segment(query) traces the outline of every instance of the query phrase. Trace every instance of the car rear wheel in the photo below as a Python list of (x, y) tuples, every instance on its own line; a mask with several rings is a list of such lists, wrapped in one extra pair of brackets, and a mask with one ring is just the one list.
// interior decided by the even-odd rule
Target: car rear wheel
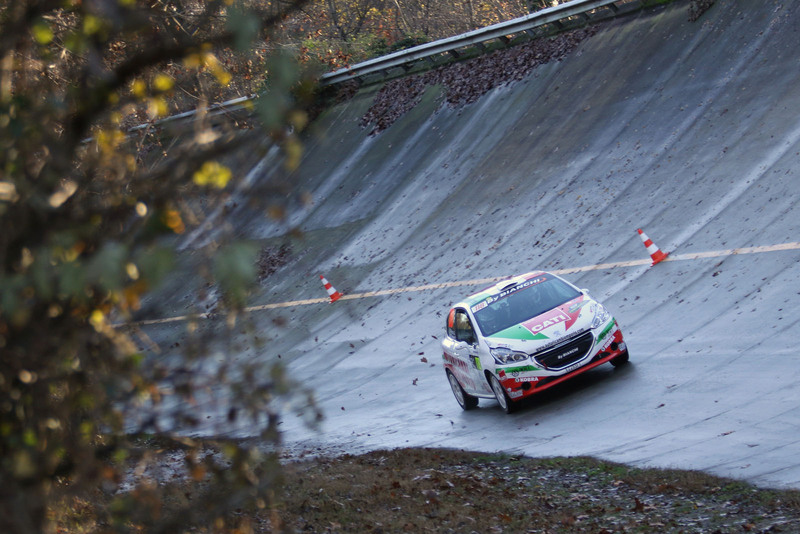
[(470, 395), (465, 392), (454, 375), (448, 370), (447, 373), (447, 377), (456, 400), (463, 410), (470, 410), (476, 408), (478, 405), (478, 398)]
[(629, 360), (629, 354), (627, 350), (625, 352), (614, 358), (609, 361), (614, 367), (618, 367), (626, 364)]
[(514, 412), (516, 408), (516, 404), (510, 399), (505, 390), (498, 380), (494, 375), (490, 375), (489, 382), (496, 398), (502, 409), (508, 414)]

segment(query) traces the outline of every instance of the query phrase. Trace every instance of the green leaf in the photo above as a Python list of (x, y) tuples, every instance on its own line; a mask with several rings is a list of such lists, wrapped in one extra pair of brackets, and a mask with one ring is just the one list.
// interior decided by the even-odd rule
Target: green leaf
[(90, 282), (96, 284), (105, 289), (111, 291), (116, 291), (122, 288), (127, 274), (125, 267), (128, 261), (128, 250), (126, 246), (116, 242), (111, 242), (104, 245), (101, 249), (90, 261), (87, 267), (87, 275)]
[(256, 260), (259, 248), (254, 244), (238, 242), (219, 249), (214, 259), (213, 273), (225, 295), (235, 305), (244, 305), (248, 290), (255, 282), (257, 273), (256, 266)]
[(50, 299), (54, 291), (52, 278), (51, 255), (50, 250), (46, 248), (40, 248), (36, 255), (36, 259), (32, 265), (30, 272), (33, 282), (38, 294), (39, 298), (44, 299)]
[(270, 89), (257, 99), (256, 104), (256, 110), (261, 121), (268, 130), (273, 130), (280, 129), (284, 124), (284, 118), (291, 106), (291, 101), (287, 94), (274, 89)]
[(237, 7), (233, 7), (228, 10), (227, 27), (234, 35), (234, 46), (240, 51), (245, 52), (249, 50), (253, 42), (258, 38), (261, 27), (259, 19), (247, 10)]
[(278, 91), (288, 93), (289, 89), (300, 79), (300, 68), (296, 57), (291, 53), (284, 51), (279, 51), (269, 58), (267, 65), (268, 84), (270, 88)]
[(58, 270), (58, 281), (59, 293), (69, 297), (81, 295), (84, 290), (86, 282), (86, 270), (79, 262), (71, 262), (59, 265)]
[(23, 436), (23, 443), (27, 446), (32, 448), (36, 446), (38, 442), (37, 437), (35, 433), (32, 429), (25, 429)]
[(15, 275), (10, 277), (6, 277), (0, 276), (0, 287), (3, 289), (0, 292), (0, 311), (7, 317), (13, 316), (16, 312), (19, 305), (19, 292), (22, 286), (23, 281), (20, 275)]
[(153, 247), (137, 254), (135, 262), (140, 274), (140, 277), (146, 281), (150, 289), (155, 289), (173, 269), (175, 265), (175, 257), (174, 253), (171, 249), (160, 247)]

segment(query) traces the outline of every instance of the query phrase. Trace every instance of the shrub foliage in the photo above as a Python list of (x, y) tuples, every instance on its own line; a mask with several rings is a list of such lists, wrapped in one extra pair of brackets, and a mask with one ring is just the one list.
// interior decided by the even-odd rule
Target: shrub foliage
[[(266, 507), (278, 481), (274, 458), (240, 444), (212, 444), (185, 438), (199, 422), (195, 410), (205, 391), (224, 389), (228, 422), (255, 421), (263, 428), (262, 442), (275, 442), (276, 397), (288, 390), (280, 368), (241, 370), (235, 374), (218, 363), (232, 349), (216, 340), (212, 352), (199, 334), (185, 344), (184, 355), (170, 365), (146, 357), (142, 347), (152, 342), (134, 328), (123, 328), (142, 300), (175, 267), (175, 240), (204, 221), (202, 213), (221, 203), (238, 179), (224, 162), (228, 151), (245, 146), (241, 120), (208, 113), (209, 104), (225, 93), (248, 94), (265, 78), (270, 87), (255, 108), (268, 124), (264, 137), (284, 145), (290, 165), (298, 159), (299, 143), (294, 136), (307, 121), (300, 98), (309, 86), (292, 56), (274, 52), (270, 32), (301, 3), (264, 6), (261, 2), (102, 0), (0, 0), (0, 360), (0, 532), (46, 532), (52, 502), (67, 502), (101, 490), (111, 497), (95, 528), (173, 533), (177, 524), (224, 524), (227, 510), (247, 504)], [(223, 278), (221, 310), (231, 326), (257, 273), (253, 247), (230, 242), (221, 252), (207, 247), (195, 273), (215, 285), (215, 274)], [(184, 475), (207, 483), (209, 498), (202, 504), (177, 501), (149, 477), (130, 477), (126, 465), (143, 474), (158, 458), (133, 435), (183, 456)], [(195, 117), (170, 136), (157, 120), (178, 109), (197, 109)], [(166, 499), (182, 504), (168, 514), (161, 509)], [(194, 370), (212, 370), (205, 378)], [(147, 127), (128, 130), (141, 122)]]

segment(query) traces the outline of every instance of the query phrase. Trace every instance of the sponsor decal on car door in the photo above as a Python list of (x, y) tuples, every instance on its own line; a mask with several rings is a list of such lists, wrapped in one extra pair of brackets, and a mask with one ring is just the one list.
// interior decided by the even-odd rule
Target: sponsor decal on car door
[(473, 392), (486, 391), (482, 377), (482, 368), (477, 347), (477, 337), (465, 309), (452, 309), (448, 318), (448, 335), (449, 341), (448, 346), (443, 355), (445, 362), (464, 388)]

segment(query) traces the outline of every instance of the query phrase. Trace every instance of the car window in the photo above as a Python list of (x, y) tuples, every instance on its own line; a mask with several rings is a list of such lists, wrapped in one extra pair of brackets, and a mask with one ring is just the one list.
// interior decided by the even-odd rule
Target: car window
[(485, 336), (489, 336), (548, 311), (582, 295), (576, 289), (557, 278), (546, 275), (524, 282), (515, 287), (488, 298), (472, 308), (479, 328)]
[(468, 316), (465, 310), (459, 310), (461, 309), (455, 311), (455, 329), (456, 339), (459, 341), (463, 341), (471, 344), (475, 342), (475, 333)]

